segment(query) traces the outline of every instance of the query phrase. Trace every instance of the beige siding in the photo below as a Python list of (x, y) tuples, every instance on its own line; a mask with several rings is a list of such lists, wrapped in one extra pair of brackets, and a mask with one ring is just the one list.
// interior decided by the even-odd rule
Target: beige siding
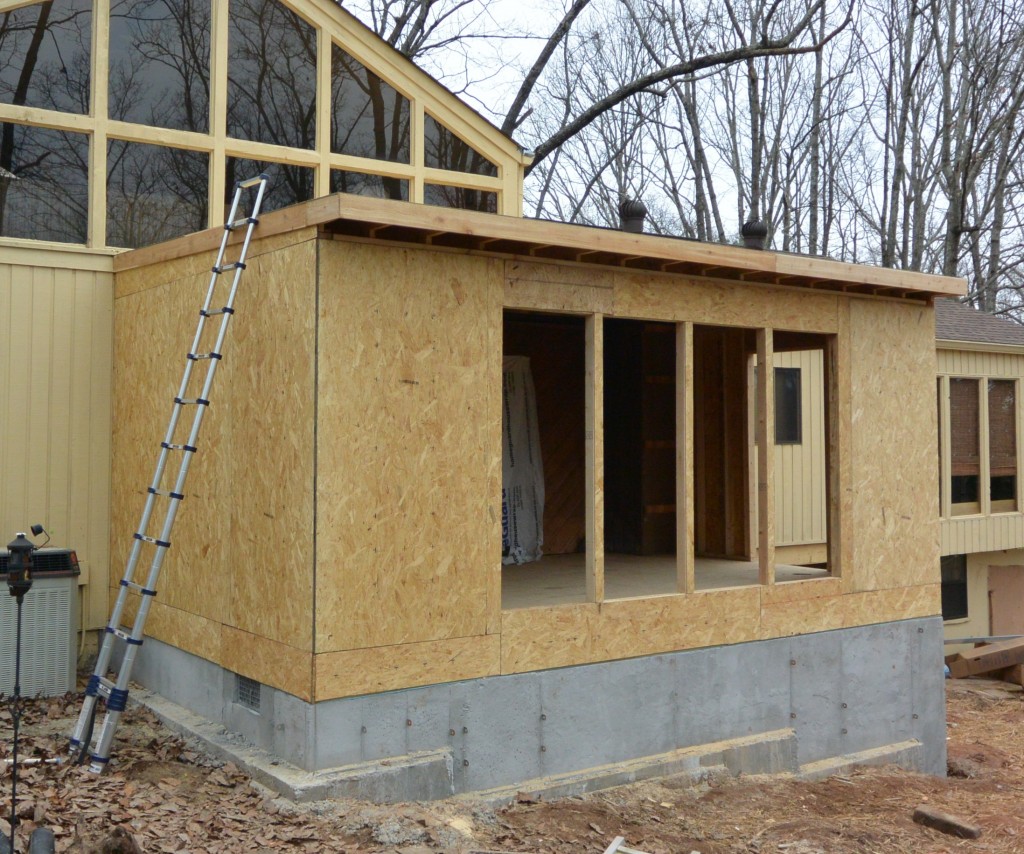
[(801, 444), (775, 445), (775, 475), (776, 545), (781, 546), (824, 543), (827, 537), (825, 515), (826, 504), (823, 352), (819, 351), (777, 352), (774, 358), (775, 367), (800, 368), (801, 375), (802, 440)]
[(81, 561), (85, 625), (97, 628), (106, 623), (106, 585), (109, 561), (108, 533), (109, 525), (112, 345), (112, 277), (110, 256), (92, 253), (6, 247), (0, 265), (0, 529), (4, 542), (36, 522), (45, 525), (52, 537), (52, 545), (75, 548)]
[[(981, 553), (1024, 548), (1024, 512), (1012, 512), (987, 515), (953, 516), (942, 518), (940, 524), (940, 547), (942, 555)], [(1024, 353), (938, 349), (937, 354), (937, 368), (939, 376), (1016, 379), (1024, 378)], [(1018, 385), (1017, 405), (1019, 437), (1024, 424), (1024, 385)]]

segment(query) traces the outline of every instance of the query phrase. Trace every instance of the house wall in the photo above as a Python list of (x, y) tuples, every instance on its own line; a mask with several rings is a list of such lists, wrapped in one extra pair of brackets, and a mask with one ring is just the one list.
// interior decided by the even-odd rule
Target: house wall
[[(311, 699), (313, 637), (315, 360), (316, 352), (316, 231), (302, 229), (253, 243), (230, 327), (195, 457), (145, 632), (242, 675), (272, 684), (300, 698)], [(216, 253), (205, 252), (118, 273), (115, 305), (115, 375), (112, 550), (115, 565), (124, 566), (159, 452), (208, 284)], [(187, 431), (194, 409), (186, 409), (182, 417)], [(210, 362), (198, 362), (202, 378)], [(159, 532), (160, 516), (149, 533)], [(148, 572), (148, 559), (138, 572)]]
[[(907, 436), (935, 435), (931, 309), (893, 301), (857, 299), (704, 279), (466, 256), (459, 253), (334, 240), (321, 242), (317, 513), (316, 699), (320, 700), (465, 678), (522, 672), (938, 614), (938, 562), (930, 450), (907, 448)], [(836, 532), (841, 576), (803, 583), (500, 611), (500, 335), (502, 306), (714, 325), (769, 324), (779, 329), (839, 335), (837, 380), (841, 401), (837, 476), (843, 483), (842, 527)]]
[(109, 529), (113, 282), (111, 253), (36, 246), (28, 247), (5, 243), (0, 262), (0, 472), (0, 526), (4, 544), (33, 523), (43, 523), (52, 537), (51, 545), (76, 549), (80, 561), (83, 596), (82, 621), (86, 629), (103, 626), (107, 617), (106, 587), (109, 562)]

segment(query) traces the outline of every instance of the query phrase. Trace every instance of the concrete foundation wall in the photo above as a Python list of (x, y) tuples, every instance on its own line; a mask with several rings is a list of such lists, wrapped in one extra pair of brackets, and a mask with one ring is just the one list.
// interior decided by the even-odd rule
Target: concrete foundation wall
[[(523, 782), (599, 770), (609, 779), (607, 766), (652, 757), (669, 770), (681, 750), (734, 740), (744, 748), (730, 754), (744, 772), (800, 771), (840, 757), (891, 756), (924, 772), (945, 773), (945, 727), (941, 618), (934, 617), (523, 674), (494, 677), (310, 704), (262, 685), (258, 713), (236, 702), (236, 675), (160, 642), (147, 640), (134, 670), (139, 681), (152, 691), (240, 735), (251, 744), (310, 772), (389, 759), (389, 792), (405, 798), (426, 798), (512, 786)], [(405, 762), (410, 772), (405, 783), (393, 779)], [(432, 754), (439, 759), (425, 773), (423, 758)], [(754, 748), (762, 735), (767, 749)]]

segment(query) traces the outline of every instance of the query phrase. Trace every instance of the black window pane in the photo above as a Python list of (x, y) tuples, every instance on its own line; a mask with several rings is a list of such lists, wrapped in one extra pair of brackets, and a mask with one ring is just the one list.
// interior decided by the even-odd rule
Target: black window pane
[(230, 0), (229, 48), (228, 134), (237, 138), (312, 150), (315, 144), (316, 66), (316, 33), (314, 28), (293, 12), (273, 0)]
[(207, 221), (208, 175), (208, 154), (121, 141), (109, 141), (108, 147), (107, 212), (107, 245), (135, 248), (155, 243), (205, 228)]
[(801, 379), (801, 372), (799, 368), (775, 368), (775, 444), (800, 444), (802, 440)]
[(469, 189), (450, 186), (426, 184), (424, 188), (424, 200), (425, 204), (437, 206), (481, 211), (491, 213), (497, 213), (497, 195), (493, 192)]
[(427, 113), (425, 117), (425, 162), (427, 167), (444, 169), (492, 177), (497, 177), (497, 167)]
[(144, 124), (205, 133), (208, 128), (210, 37), (210, 0), (122, 0), (112, 3), (110, 25), (110, 56), (109, 109), (111, 118)]
[(8, 123), (0, 124), (0, 236), (85, 244), (87, 235), (89, 139), (86, 135)]
[(53, 0), (46, 3), (27, 6), (0, 15), (0, 102), (83, 114), (89, 111), (90, 61), (91, 49), (91, 0)]
[(260, 210), (267, 212), (313, 198), (314, 184), (314, 172), (312, 168), (234, 158), (228, 158), (226, 163), (225, 212), (226, 216), (235, 192), (235, 184), (239, 181), (244, 181), (264, 173), (268, 175), (269, 179)]
[(408, 201), (409, 184), (408, 180), (341, 170), (331, 170), (331, 192), (342, 192), (372, 197)]
[(955, 475), (951, 477), (951, 503), (956, 504), (975, 503), (979, 502), (979, 477), (976, 475)]
[(332, 151), (353, 156), (405, 163), (410, 162), (410, 102), (391, 86), (336, 45), (332, 46)]
[(965, 555), (954, 555), (941, 557), (941, 598), (942, 616), (944, 620), (963, 619), (968, 617), (967, 570)]

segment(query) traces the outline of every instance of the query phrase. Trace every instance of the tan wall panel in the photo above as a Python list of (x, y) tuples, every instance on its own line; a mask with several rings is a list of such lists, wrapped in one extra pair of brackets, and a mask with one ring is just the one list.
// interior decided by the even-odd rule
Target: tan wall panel
[[(115, 267), (128, 267), (116, 273), (116, 299), (178, 280), (198, 277), (204, 286), (198, 298), (201, 301), (210, 278), (212, 264), (216, 257), (216, 249), (199, 251), (176, 258), (139, 267), (130, 267), (133, 257), (154, 251), (149, 248), (126, 253), (115, 260)], [(248, 258), (253, 259), (260, 255), (300, 243), (313, 240), (316, 236), (315, 228), (307, 228), (254, 240), (250, 246)], [(229, 259), (237, 257), (237, 247), (241, 241), (242, 231), (232, 238), (227, 255)], [(183, 252), (188, 246), (182, 246)]]
[(504, 305), (509, 308), (577, 313), (593, 313), (606, 314), (611, 312), (613, 303), (613, 273), (599, 268), (532, 263), (517, 260), (505, 262), (505, 276)]
[(756, 586), (726, 590), (704, 591), (686, 596), (666, 596), (605, 602), (601, 605), (584, 604), (541, 609), (519, 609), (504, 612), (502, 624), (502, 673), (521, 672), (653, 654), (675, 650), (742, 642), (757, 639), (760, 592)]
[(936, 615), (941, 612), (940, 583), (915, 586), (782, 602), (768, 602), (761, 608), (761, 638), (768, 639)]
[(221, 625), (221, 640), (220, 663), (227, 669), (291, 694), (310, 703), (313, 698), (313, 656), (311, 652), (236, 629), (230, 626)]
[(1024, 354), (997, 353), (939, 349), (937, 353), (937, 366), (939, 374), (946, 374), (964, 376), (987, 376), (1013, 378), (1024, 376)]
[(109, 564), (109, 523), (113, 284), (109, 257), (8, 247), (0, 264), (0, 473), (0, 526), (5, 542), (38, 521), (52, 534), (51, 546), (76, 548), (81, 564), (84, 588), (83, 624), (94, 628), (106, 623), (106, 587)]
[(481, 678), (499, 674), (500, 638), (495, 634), (319, 654), (315, 656), (317, 701), (466, 679)]
[(786, 582), (764, 587), (762, 591), (762, 607), (819, 598), (832, 598), (842, 593), (842, 579), (834, 577), (808, 579), (793, 583)]
[(854, 499), (851, 531), (853, 543), (852, 589), (858, 591), (929, 584), (938, 581), (938, 506), (936, 460), (937, 440), (933, 341), (934, 327), (932, 308), (864, 300), (850, 301), (850, 327), (852, 382), (852, 492)]
[(836, 295), (801, 292), (788, 289), (693, 277), (632, 273), (616, 273), (614, 316), (659, 320), (691, 320), (696, 323), (727, 326), (767, 326), (783, 330), (834, 333), (837, 329), (837, 308), (839, 299)]
[[(237, 312), (230, 326), (197, 446), (158, 590), (162, 601), (169, 606), (300, 648), (312, 649), (312, 575), (313, 373), (315, 242), (307, 241), (268, 255), (250, 257), (235, 304)], [(117, 389), (114, 435), (114, 548), (120, 577), (152, 475), (208, 283), (212, 255), (191, 262), (200, 272), (118, 298), (115, 342)], [(185, 443), (196, 409), (186, 406), (173, 441)], [(199, 396), (209, 362), (197, 362), (187, 396)], [(171, 487), (180, 465), (180, 454), (173, 453), (161, 485)], [(211, 318), (200, 351), (212, 349), (220, 318)], [(166, 507), (161, 498), (147, 533), (158, 535)], [(134, 578), (145, 581), (153, 552), (148, 551)]]
[(499, 261), (435, 252), (323, 241), (321, 253), (320, 300), (317, 516), (317, 651), (322, 652), (484, 634), (496, 587), (492, 576), (500, 564), (501, 293), (504, 265)]

